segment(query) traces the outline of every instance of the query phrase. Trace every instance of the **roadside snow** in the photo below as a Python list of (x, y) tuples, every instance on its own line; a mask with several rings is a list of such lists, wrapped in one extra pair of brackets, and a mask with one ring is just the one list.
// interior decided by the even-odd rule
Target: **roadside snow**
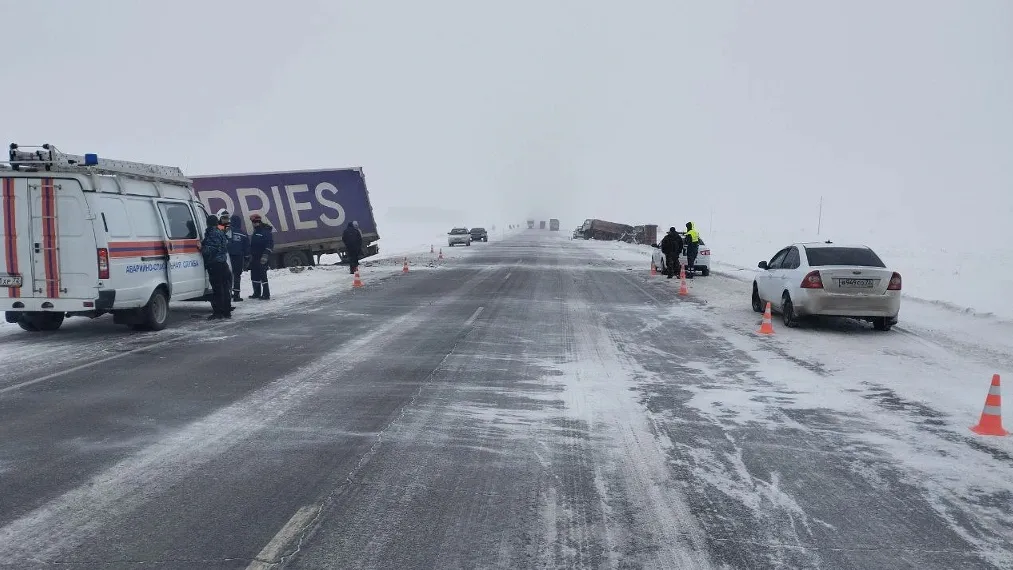
[[(1009, 473), (1013, 465), (1013, 438), (977, 436), (968, 429), (979, 419), (992, 374), (999, 373), (1009, 387), (1013, 382), (1013, 322), (955, 310), (945, 305), (914, 301), (905, 295), (900, 324), (888, 333), (873, 331), (869, 325), (846, 319), (824, 319), (797, 329), (786, 329), (775, 316), (773, 337), (755, 335), (761, 316), (753, 312), (748, 301), (752, 269), (728, 270), (690, 281), (691, 296), (657, 315), (660, 322), (697, 323), (755, 359), (751, 378), (728, 378), (705, 363), (685, 363), (705, 373), (712, 381), (684, 387), (695, 395), (687, 403), (718, 425), (731, 425), (774, 432), (792, 421), (786, 411), (802, 417), (814, 409), (838, 422), (827, 427), (886, 457), (905, 474), (902, 482), (920, 489), (939, 517), (1000, 568), (1013, 564), (1007, 536), (1013, 524), (1013, 498), (1009, 493)], [(588, 248), (649, 280), (651, 247), (607, 242), (586, 242)], [(742, 485), (741, 474), (726, 471), (721, 462), (699, 457), (707, 476), (718, 479), (723, 488), (733, 490)], [(857, 454), (854, 469), (868, 469), (868, 464)], [(678, 281), (663, 282), (658, 278), (676, 294)], [(862, 476), (873, 481), (878, 474), (870, 471)], [(794, 422), (795, 428), (805, 431), (811, 429)], [(1007, 410), (1005, 421), (1008, 430), (1011, 416)]]
[[(363, 260), (360, 266), (360, 277), (367, 287), (380, 281), (401, 275), (404, 259), (408, 260), (410, 272), (436, 270), (455, 259), (481, 251), (482, 245), (447, 247), (446, 236), (449, 229), (429, 223), (402, 224), (380, 239), (380, 254)], [(295, 305), (305, 303), (307, 297), (352, 290), (353, 276), (349, 274), (347, 265), (334, 265), (340, 260), (336, 254), (321, 257), (321, 265), (295, 273), (287, 268), (268, 271), (273, 301), (254, 305), (258, 316), (284, 313)], [(9, 365), (16, 360), (36, 359), (48, 353), (54, 356), (62, 350), (57, 346), (28, 346), (27, 339), (60, 334), (69, 330), (83, 331), (82, 327), (93, 327), (97, 324), (88, 319), (76, 317), (66, 320), (59, 332), (27, 335), (19, 326), (0, 321), (0, 359)], [(173, 311), (210, 314), (210, 305), (205, 302), (172, 302)], [(521, 230), (504, 230), (508, 224), (496, 224), (496, 232), (490, 232), (490, 242), (499, 241)], [(244, 298), (253, 293), (248, 272), (243, 274), (242, 294)], [(108, 341), (108, 329), (94, 331), (94, 341)], [(240, 305), (239, 315), (253, 305), (254, 301), (246, 301)], [(175, 326), (154, 335), (165, 337), (174, 334)], [(132, 334), (129, 328), (123, 327), (114, 330), (127, 334)], [(98, 319), (111, 323), (112, 317), (107, 315)], [(438, 259), (442, 250), (444, 260)], [(80, 347), (91, 349), (91, 345)]]
[(792, 242), (823, 241), (864, 244), (875, 250), (887, 266), (903, 275), (905, 296), (910, 299), (918, 298), (956, 311), (1013, 320), (1013, 304), (1009, 300), (1008, 293), (1013, 287), (1013, 249), (1006, 243), (997, 244), (960, 242), (946, 237), (939, 237), (941, 248), (911, 239), (900, 239), (872, 234), (815, 234), (802, 232), (769, 232), (761, 234), (748, 234), (733, 232), (717, 232), (703, 239), (713, 247), (713, 267), (754, 271), (759, 261), (768, 260), (779, 250)]

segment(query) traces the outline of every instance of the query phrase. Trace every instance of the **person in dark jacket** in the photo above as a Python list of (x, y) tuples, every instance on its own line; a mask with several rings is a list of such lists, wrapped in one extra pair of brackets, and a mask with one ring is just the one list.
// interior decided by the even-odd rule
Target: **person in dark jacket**
[(357, 221), (351, 221), (347, 226), (342, 235), (342, 240), (345, 245), (350, 272), (354, 274), (358, 268), (359, 262), (362, 256), (363, 238), (359, 230)]
[(216, 216), (209, 216), (207, 220), (207, 227), (201, 246), (202, 254), (212, 287), (212, 297), (211, 301), (213, 312), (209, 320), (225, 318), (231, 318), (232, 307), (229, 297), (228, 241), (225, 234), (224, 227)]
[(679, 258), (684, 245), (682, 237), (677, 232), (675, 227), (670, 227), (669, 231), (662, 239), (660, 245), (660, 249), (665, 256), (666, 264), (665, 270), (667, 278), (671, 279), (680, 273)]
[(226, 232), (229, 243), (228, 249), (232, 274), (232, 302), (243, 302), (240, 294), (242, 273), (249, 268), (251, 259), (250, 238), (242, 229), (242, 218), (238, 215), (231, 215), (230, 220), (230, 226)]
[(270, 291), (267, 273), (270, 255), (273, 250), (274, 243), (273, 238), (273, 227), (264, 221), (259, 214), (251, 214), (250, 219), (254, 229), (250, 237), (250, 249), (251, 259), (250, 268), (253, 293), (249, 298), (265, 300), (270, 300)]

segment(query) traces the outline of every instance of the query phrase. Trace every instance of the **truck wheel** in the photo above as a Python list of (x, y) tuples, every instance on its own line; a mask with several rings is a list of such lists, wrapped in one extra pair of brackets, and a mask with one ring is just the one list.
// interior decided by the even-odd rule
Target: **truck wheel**
[(294, 251), (286, 252), (282, 257), (282, 262), (284, 267), (290, 267), (305, 266), (310, 264), (309, 257), (304, 251)]
[(154, 291), (149, 301), (141, 310), (142, 323), (132, 325), (133, 330), (146, 331), (156, 331), (163, 330), (167, 324), (169, 311), (168, 308), (168, 298), (163, 289), (159, 288)]

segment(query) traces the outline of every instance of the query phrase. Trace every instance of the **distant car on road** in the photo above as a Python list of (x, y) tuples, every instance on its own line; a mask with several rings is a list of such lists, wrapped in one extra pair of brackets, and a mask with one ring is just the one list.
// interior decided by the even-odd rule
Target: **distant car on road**
[(467, 227), (456, 227), (451, 230), (448, 235), (448, 246), (452, 247), (459, 244), (470, 246), (472, 241), (472, 237)]
[(478, 227), (474, 227), (470, 229), (470, 234), (473, 241), (477, 241), (488, 242), (488, 231), (484, 228)]
[[(702, 276), (709, 276), (711, 259), (711, 251), (709, 246), (706, 246), (702, 237), (699, 241), (700, 246), (696, 262), (694, 266), (694, 270), (700, 272)], [(653, 244), (654, 250), (652, 260), (660, 273), (666, 274), (667, 269), (665, 255), (660, 249), (660, 244)], [(684, 266), (689, 262), (686, 256), (686, 246), (684, 246), (680, 256), (679, 263)]]
[(752, 309), (757, 312), (764, 312), (766, 302), (770, 302), (773, 310), (781, 313), (786, 327), (797, 327), (801, 318), (807, 316), (835, 316), (852, 318), (872, 322), (876, 330), (887, 331), (897, 323), (901, 299), (902, 278), (899, 273), (890, 269), (871, 248), (863, 245), (837, 245), (828, 241), (823, 243), (796, 243), (781, 249), (768, 261), (762, 261), (757, 265), (763, 272), (757, 275), (752, 286)]

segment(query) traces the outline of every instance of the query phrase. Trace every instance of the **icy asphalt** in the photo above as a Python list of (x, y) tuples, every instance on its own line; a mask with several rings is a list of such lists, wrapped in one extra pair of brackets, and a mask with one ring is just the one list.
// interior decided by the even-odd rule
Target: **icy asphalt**
[[(760, 363), (718, 324), (708, 325), (702, 299), (677, 297), (673, 281), (644, 278), (569, 241), (534, 230), (490, 245), (438, 270), (370, 282), (361, 290), (301, 299), (286, 314), (253, 315), (248, 301), (226, 327), (178, 321), (174, 330), (154, 337), (117, 334), (101, 323), (44, 338), (55, 347), (42, 363), (25, 361), (0, 376), (0, 566), (14, 568), (874, 568), (1001, 568), (1011, 553), (998, 532), (983, 521), (945, 516), (896, 461), (862, 435), (877, 429), (875, 418), (845, 418), (818, 408), (787, 406), (793, 394), (758, 373)], [(699, 388), (742, 393), (775, 411), (767, 422), (745, 425), (702, 413), (690, 401)], [(791, 361), (818, 382), (826, 370)], [(1002, 506), (1010, 497), (980, 497)], [(1009, 456), (994, 459), (1013, 470)]]

